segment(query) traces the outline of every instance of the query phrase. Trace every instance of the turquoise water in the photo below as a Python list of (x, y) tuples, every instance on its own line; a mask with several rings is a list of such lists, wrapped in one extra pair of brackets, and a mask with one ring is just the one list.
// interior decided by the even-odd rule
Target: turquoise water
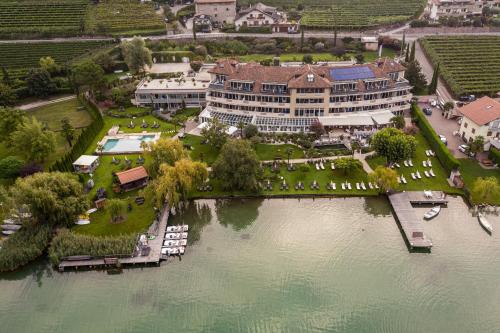
[[(497, 232), (489, 237), (471, 215), (461, 198), (452, 198), (448, 208), (443, 209), (437, 218), (425, 223), (426, 232), (432, 237), (435, 245), (431, 253), (409, 253), (386, 200), (370, 198), (349, 199), (202, 200), (191, 204), (184, 215), (173, 217), (172, 223), (190, 223), (189, 247), (180, 262), (177, 258), (158, 267), (127, 269), (118, 275), (110, 275), (105, 272), (55, 272), (43, 261), (15, 273), (0, 275), (0, 321), (1, 332), (295, 332), (500, 332), (500, 238)], [(489, 215), (489, 220), (500, 231), (500, 217)], [(417, 208), (418, 214), (423, 215), (429, 208)]]
[(108, 139), (105, 143), (103, 147), (103, 152), (113, 152), (117, 153), (124, 152), (138, 152), (142, 151), (141, 144), (143, 142), (149, 142), (155, 139), (155, 135), (139, 135), (128, 138), (112, 139)]

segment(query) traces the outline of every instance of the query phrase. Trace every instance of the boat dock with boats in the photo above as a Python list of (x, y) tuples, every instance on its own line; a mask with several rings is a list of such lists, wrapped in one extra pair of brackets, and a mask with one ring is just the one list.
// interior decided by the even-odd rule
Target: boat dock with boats
[(412, 205), (415, 204), (447, 205), (448, 201), (444, 192), (438, 191), (410, 191), (408, 192), (402, 192), (391, 194), (389, 196), (389, 200), (395, 213), (396, 217), (399, 222), (411, 249), (430, 249), (432, 246), (432, 240), (425, 234), (423, 226), (422, 219), (417, 216)]
[[(72, 256), (64, 258), (58, 266), (59, 271), (63, 272), (66, 269), (73, 269), (86, 268), (95, 269), (113, 267), (128, 265), (160, 265), (160, 261), (167, 260), (168, 256), (184, 254), (187, 243), (187, 235), (188, 225), (174, 226), (167, 226), (170, 211), (167, 206), (154, 223), (150, 227), (147, 233), (139, 236), (133, 254), (116, 255), (100, 257), (85, 255)], [(168, 243), (166, 242), (176, 241), (179, 243)]]

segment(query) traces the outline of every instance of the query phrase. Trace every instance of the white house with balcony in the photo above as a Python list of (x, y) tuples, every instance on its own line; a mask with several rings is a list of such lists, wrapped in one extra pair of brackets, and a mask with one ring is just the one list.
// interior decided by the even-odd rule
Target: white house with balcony
[(461, 107), (458, 111), (463, 117), (461, 123), (459, 132), (463, 140), (470, 143), (478, 136), (482, 136), (485, 140), (485, 150), (489, 150), (490, 144), (498, 145), (498, 141), (500, 140), (500, 102), (497, 101), (489, 97), (485, 96), (465, 106)]

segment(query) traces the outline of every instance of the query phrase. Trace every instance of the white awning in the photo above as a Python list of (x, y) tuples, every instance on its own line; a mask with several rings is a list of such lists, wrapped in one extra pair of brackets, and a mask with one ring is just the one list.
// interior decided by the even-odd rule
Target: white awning
[(90, 155), (81, 155), (73, 164), (73, 165), (82, 166), (91, 166), (95, 161), (99, 159), (99, 157), (98, 156)]
[(390, 121), (394, 116), (394, 115), (391, 111), (387, 110), (388, 111), (374, 112), (371, 115), (374, 122), (378, 125), (385, 125), (391, 123), (391, 121)]
[(320, 117), (319, 120), (324, 126), (369, 126), (374, 125), (372, 118), (369, 114), (361, 114), (357, 113), (359, 114), (346, 115), (326, 117)]

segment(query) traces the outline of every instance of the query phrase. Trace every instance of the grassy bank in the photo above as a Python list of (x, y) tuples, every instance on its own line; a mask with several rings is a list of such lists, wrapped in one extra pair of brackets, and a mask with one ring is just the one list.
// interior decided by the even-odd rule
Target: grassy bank
[[(497, 170), (490, 170), (482, 168), (476, 160), (472, 159), (460, 159), (460, 171), (465, 184), (469, 191), (472, 190), (475, 181), (480, 177), (496, 177), (500, 183), (500, 172)], [(500, 205), (500, 193), (495, 193), (490, 204), (495, 205)], [(474, 204), (480, 201), (473, 195), (471, 199)]]

